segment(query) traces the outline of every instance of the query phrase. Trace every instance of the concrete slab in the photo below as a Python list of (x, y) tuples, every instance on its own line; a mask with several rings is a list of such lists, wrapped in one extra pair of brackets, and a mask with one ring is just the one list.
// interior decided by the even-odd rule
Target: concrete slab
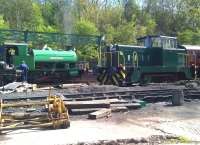
[(149, 137), (153, 135), (161, 135), (162, 133), (153, 129), (138, 126), (127, 122), (120, 124), (113, 123), (109, 121), (100, 122), (94, 121), (73, 121), (70, 128), (69, 129), (51, 130), (45, 131), (44, 129), (43, 131), (39, 130), (20, 130), (8, 133), (8, 134), (0, 136), (0, 145), (12, 145), (16, 144), (23, 145), (52, 145), (69, 144), (73, 144), (81, 142), (89, 142), (87, 143), (95, 142), (101, 140), (107, 140), (128, 139), (132, 139), (130, 138), (138, 139), (145, 138)]
[(179, 136), (184, 137), (191, 141), (198, 142), (200, 143), (200, 118), (195, 118), (197, 119), (191, 119), (187, 120), (177, 121), (162, 123), (155, 128), (158, 129), (164, 132), (165, 132)]

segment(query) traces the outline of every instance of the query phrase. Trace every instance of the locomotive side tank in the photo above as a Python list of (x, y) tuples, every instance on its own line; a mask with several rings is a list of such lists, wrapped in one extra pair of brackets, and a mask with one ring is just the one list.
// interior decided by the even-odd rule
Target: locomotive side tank
[(73, 63), (77, 62), (77, 56), (75, 52), (71, 50), (69, 51), (60, 51), (50, 50), (52, 49), (48, 50), (37, 50), (33, 49), (34, 61), (37, 62), (62, 62), (60, 61), (65, 62), (71, 62), (71, 63), (75, 62)]

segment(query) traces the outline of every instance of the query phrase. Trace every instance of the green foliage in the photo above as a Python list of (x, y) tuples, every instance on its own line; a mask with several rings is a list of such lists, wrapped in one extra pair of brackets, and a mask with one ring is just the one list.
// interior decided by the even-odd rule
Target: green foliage
[(124, 16), (127, 21), (131, 21), (133, 16), (134, 15), (138, 15), (139, 13), (139, 8), (135, 1), (136, 0), (127, 0), (124, 7)]
[(8, 29), (9, 27), (9, 26), (4, 20), (2, 15), (0, 15), (0, 29)]
[(79, 20), (81, 21), (77, 21), (75, 25), (75, 29), (74, 27), (75, 31), (75, 33), (82, 35), (94, 35), (98, 34), (98, 31), (94, 23), (91, 22), (86, 20)]
[[(129, 44), (136, 43), (136, 37), (153, 34), (161, 34), (173, 36), (178, 36), (180, 42), (186, 44), (191, 44), (200, 45), (200, 0), (143, 0), (143, 2), (136, 0), (114, 0), (110, 1), (94, 0), (20, 0), (0, 0), (0, 28), (9, 28), (14, 29), (47, 32), (51, 32), (74, 33), (82, 35), (97, 35), (101, 34), (106, 36), (106, 43), (116, 43)], [(86, 46), (79, 46), (77, 50), (83, 59), (97, 58), (97, 49), (96, 44), (93, 45), (89, 44)]]
[(195, 31), (188, 29), (180, 33), (178, 33), (178, 37), (179, 41), (183, 44), (189, 44), (200, 45), (200, 29), (197, 31)]
[[(98, 33), (98, 31), (94, 23), (91, 22), (86, 20), (79, 20), (81, 21), (77, 21), (76, 25), (75, 23), (75, 27), (74, 29), (76, 34), (83, 35), (97, 35)], [(76, 48), (78, 49), (78, 53), (81, 58), (81, 59), (86, 60), (93, 59), (97, 58), (98, 54), (97, 49), (94, 45), (83, 45)]]
[(178, 136), (180, 137), (174, 137), (170, 139), (165, 140), (163, 144), (181, 144), (179, 143), (184, 144), (191, 144), (192, 143), (191, 140), (186, 137), (182, 136)]
[(11, 0), (9, 1), (5, 0), (1, 0), (2, 7), (1, 12), (2, 10), (2, 14), (7, 22), (9, 23), (10, 28), (17, 29), (24, 29), (24, 30), (29, 28), (29, 26), (31, 23), (33, 11), (32, 2), (31, 0), (25, 0), (27, 1), (21, 0)]
[(186, 137), (182, 136), (181, 136), (177, 139), (181, 142), (179, 143), (191, 143), (191, 140)]
[(135, 22), (133, 21), (128, 23), (126, 22), (118, 27), (117, 26), (115, 37), (114, 35), (114, 40), (112, 40), (116, 43), (119, 43), (132, 44), (135, 42), (136, 35), (136, 31)]
[(95, 47), (92, 45), (84, 45), (86, 46), (82, 46), (77, 48), (78, 52), (78, 55), (81, 60), (96, 60), (98, 56), (98, 54), (97, 47)]
[(124, 11), (122, 7), (116, 7), (108, 9), (105, 11), (101, 12), (101, 13), (98, 20), (98, 24), (99, 29), (106, 37), (107, 44), (108, 43), (119, 43), (130, 44), (134, 43), (136, 36), (136, 23), (135, 25), (136, 20), (135, 16), (131, 14), (132, 15), (130, 19), (128, 20), (127, 21), (125, 17), (124, 19)]

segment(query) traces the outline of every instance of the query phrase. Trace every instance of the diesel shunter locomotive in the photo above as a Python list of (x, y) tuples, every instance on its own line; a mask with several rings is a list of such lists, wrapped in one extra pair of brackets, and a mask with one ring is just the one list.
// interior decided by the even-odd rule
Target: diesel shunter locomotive
[(188, 62), (188, 57), (187, 50), (182, 46), (178, 45), (176, 37), (160, 36), (146, 36), (141, 38), (137, 39), (138, 43), (138, 46), (128, 45), (115, 45), (103, 48), (100, 52), (100, 56), (98, 81), (102, 84), (110, 84), (119, 85), (135, 83), (156, 82), (170, 81), (174, 81), (186, 79), (192, 79), (191, 67)]

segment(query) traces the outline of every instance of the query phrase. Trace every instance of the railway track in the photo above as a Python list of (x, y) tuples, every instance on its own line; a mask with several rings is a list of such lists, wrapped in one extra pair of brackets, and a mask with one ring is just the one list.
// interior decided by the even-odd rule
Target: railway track
[[(143, 100), (150, 103), (166, 101), (168, 101), (175, 91), (177, 91), (177, 88), (173, 89), (172, 88), (168, 89), (158, 89), (140, 90), (136, 90), (132, 89), (128, 90), (108, 91), (104, 92), (98, 92), (78, 93), (67, 93), (53, 92), (53, 94), (58, 94), (63, 95), (63, 100), (68, 101), (85, 101), (90, 100), (107, 99), (111, 99), (116, 98), (129, 100), (138, 99)], [(18, 94), (13, 95), (15, 96), (7, 97), (3, 97), (4, 102), (5, 101), (9, 101), (28, 100), (39, 100), (46, 99), (47, 95), (48, 97), (48, 92), (44, 93), (45, 92), (38, 92), (34, 94), (28, 93), (16, 95)], [(196, 89), (183, 89), (185, 100), (198, 99), (200, 99), (200, 90)]]
[[(169, 100), (170, 98), (177, 89), (165, 89), (161, 90), (148, 90), (136, 91), (132, 90), (126, 91), (116, 91), (100, 92), (86, 93), (68, 94), (63, 96), (67, 99), (65, 100), (74, 100), (81, 101), (88, 100), (92, 100), (97, 99), (95, 100), (102, 99), (110, 99), (114, 98), (125, 99), (138, 99), (146, 101), (152, 103), (154, 102), (165, 101)], [(190, 99), (200, 99), (200, 90), (190, 89), (185, 89), (183, 90), (185, 98), (185, 99), (189, 100)]]

